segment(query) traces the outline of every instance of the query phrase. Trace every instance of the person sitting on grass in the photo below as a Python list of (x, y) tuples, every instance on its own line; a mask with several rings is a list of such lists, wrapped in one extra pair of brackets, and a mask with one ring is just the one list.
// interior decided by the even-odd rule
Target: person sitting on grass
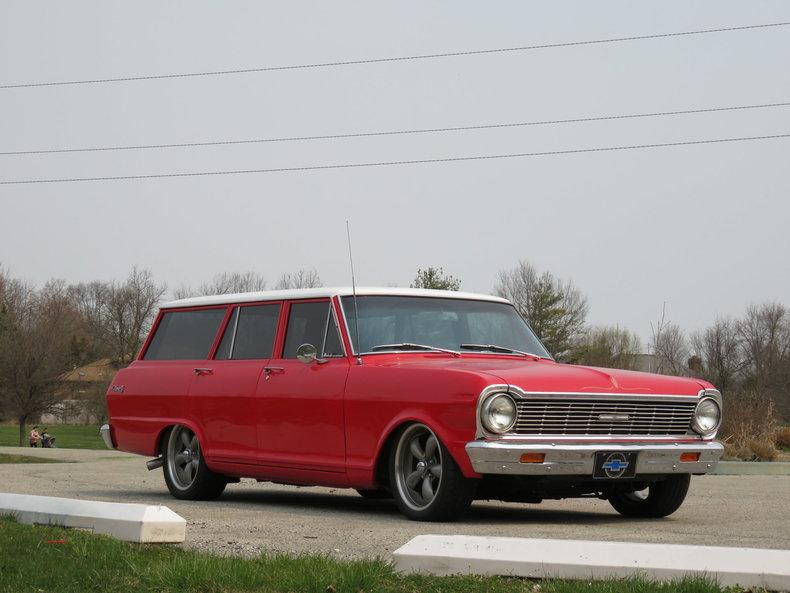
[(37, 425), (32, 428), (30, 435), (29, 442), (30, 447), (36, 448), (38, 446), (38, 442), (42, 439), (38, 431), (38, 427)]

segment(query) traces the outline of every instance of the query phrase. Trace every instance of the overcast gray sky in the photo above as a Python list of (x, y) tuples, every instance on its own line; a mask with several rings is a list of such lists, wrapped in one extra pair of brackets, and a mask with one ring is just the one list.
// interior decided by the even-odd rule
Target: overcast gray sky
[[(149, 268), (170, 286), (196, 284), (221, 271), (257, 270), (274, 282), (280, 273), (302, 267), (317, 269), (326, 285), (349, 284), (344, 220), (351, 219), (358, 284), (409, 284), (417, 268), (438, 264), (463, 280), (463, 289), (490, 293), (498, 271), (524, 259), (573, 281), (590, 297), (590, 322), (625, 325), (645, 337), (666, 300), (670, 318), (691, 331), (710, 323), (717, 314), (740, 314), (747, 304), (767, 300), (790, 302), (790, 174), (790, 138), (770, 141), (457, 163), (231, 176), (0, 187), (0, 260), (13, 274), (39, 284), (54, 276), (71, 281), (122, 278), (134, 264)], [(599, 45), (343, 67), (93, 85), (0, 89), (0, 151), (311, 135), (540, 120), (790, 101), (790, 26), (765, 29)], [(506, 47), (790, 21), (790, 3), (778, 1), (616, 2), (267, 2), (16, 2), (4, 0), (0, 8), (0, 84), (233, 69)], [(439, 134), (163, 150), (0, 157), (0, 180), (247, 169), (539, 151), (790, 133), (790, 106), (760, 110)]]

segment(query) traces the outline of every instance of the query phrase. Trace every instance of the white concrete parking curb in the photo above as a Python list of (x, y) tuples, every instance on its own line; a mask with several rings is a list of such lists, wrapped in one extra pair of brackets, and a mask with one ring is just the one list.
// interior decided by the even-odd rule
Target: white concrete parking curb
[(687, 576), (707, 576), (717, 580), (722, 586), (762, 587), (772, 590), (790, 590), (790, 551), (782, 550), (568, 540), (558, 540), (468, 536), (422, 535), (416, 537), (393, 553), (395, 567), (402, 572), (417, 572), (437, 575), (466, 574), (517, 576), (536, 578), (600, 579), (639, 576), (649, 580), (670, 580)]
[(179, 543), (185, 540), (186, 521), (167, 507), (125, 503), (116, 503), (18, 494), (0, 493), (0, 515), (12, 515), (21, 523), (33, 524), (56, 525), (89, 529), (97, 533), (109, 535), (122, 540), (143, 543)]

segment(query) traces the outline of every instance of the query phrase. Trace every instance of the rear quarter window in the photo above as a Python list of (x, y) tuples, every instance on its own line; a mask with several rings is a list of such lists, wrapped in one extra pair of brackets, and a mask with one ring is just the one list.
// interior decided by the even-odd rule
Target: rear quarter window
[(176, 311), (164, 313), (149, 346), (144, 355), (143, 360), (183, 360), (206, 359), (216, 336), (219, 326), (225, 316), (226, 308), (189, 311)]

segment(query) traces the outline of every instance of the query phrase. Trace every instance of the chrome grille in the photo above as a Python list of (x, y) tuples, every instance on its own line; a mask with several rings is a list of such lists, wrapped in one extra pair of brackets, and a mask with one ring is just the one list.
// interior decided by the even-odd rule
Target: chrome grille
[(593, 399), (543, 398), (538, 396), (516, 399), (518, 415), (513, 433), (527, 435), (632, 435), (681, 436), (687, 434), (697, 401), (659, 400), (645, 401), (637, 400), (617, 401), (597, 398)]

